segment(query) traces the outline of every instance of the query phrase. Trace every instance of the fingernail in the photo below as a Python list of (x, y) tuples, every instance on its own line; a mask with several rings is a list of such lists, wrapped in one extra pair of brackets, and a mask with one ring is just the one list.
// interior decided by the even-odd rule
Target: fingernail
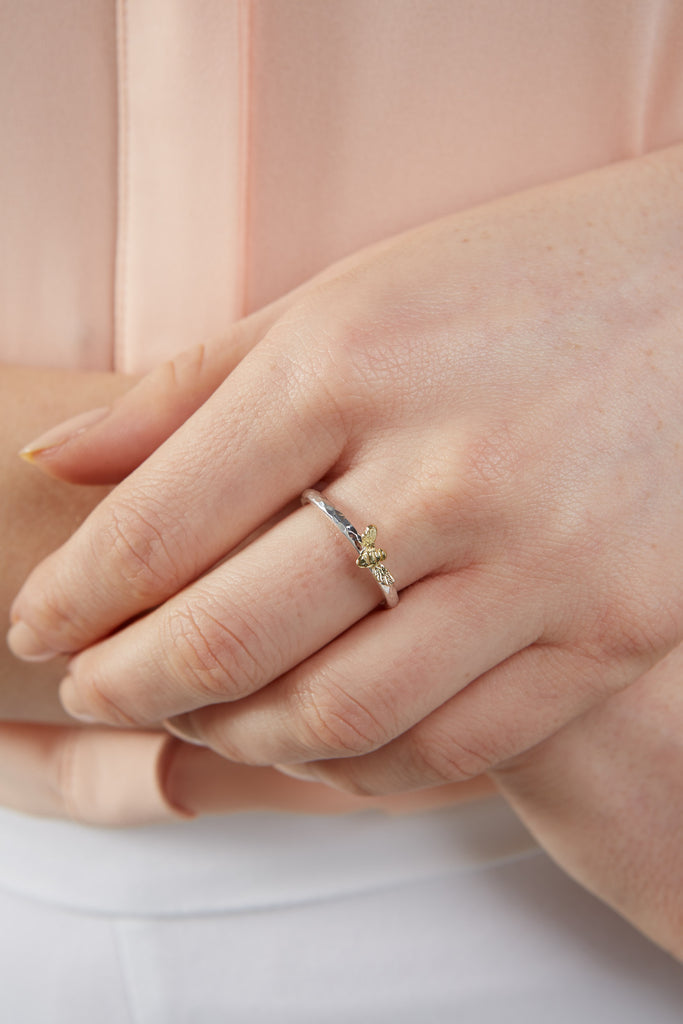
[(6, 639), (8, 647), (15, 656), (23, 661), (40, 662), (47, 661), (57, 656), (57, 652), (49, 648), (38, 636), (32, 628), (22, 621), (14, 622), (8, 632)]
[(192, 720), (191, 714), (186, 714), (163, 720), (164, 727), (172, 734), (178, 738), (197, 746), (205, 747), (206, 743), (201, 738)]
[(58, 447), (73, 439), (98, 422), (105, 418), (110, 412), (110, 406), (105, 406), (83, 412), (65, 421), (44, 433), (21, 449), (18, 455), (30, 462), (37, 456), (41, 455), (48, 450)]
[(294, 765), (284, 764), (276, 764), (272, 766), (281, 773), (300, 781), (313, 782), (319, 782), (320, 779), (316, 772), (307, 765), (299, 764)]
[(114, 729), (72, 729), (78, 734), (69, 744), (69, 773), (65, 773), (63, 791), (67, 797), (70, 816), (84, 825), (127, 826), (147, 825), (155, 822), (180, 821), (195, 817), (194, 813), (172, 804), (164, 790), (165, 762), (174, 756), (171, 747), (179, 746), (173, 738), (161, 731), (121, 731)]
[(84, 723), (91, 724), (96, 724), (98, 720), (86, 711), (79, 693), (71, 676), (67, 675), (61, 682), (59, 688), (59, 697), (64, 710), (73, 718)]

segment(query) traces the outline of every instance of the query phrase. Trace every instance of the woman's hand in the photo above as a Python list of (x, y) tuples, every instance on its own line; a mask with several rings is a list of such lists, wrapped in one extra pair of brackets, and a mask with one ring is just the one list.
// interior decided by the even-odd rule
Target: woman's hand
[[(197, 413), (99, 506), (72, 539), (33, 572), (14, 605), (13, 649), (30, 658), (77, 651), (61, 693), (67, 710), (113, 724), (150, 724), (187, 711), (182, 730), (232, 760), (301, 770), (356, 793), (384, 793), (479, 775), (538, 743), (607, 695), (628, 685), (683, 639), (683, 409), (681, 152), (680, 147), (441, 220), (362, 252), (298, 297)], [(361, 528), (372, 519), (403, 594), (398, 609), (370, 615), (380, 592), (354, 565), (345, 542), (313, 507), (299, 509), (236, 551), (303, 490), (324, 477), (328, 498)]]
[[(62, 818), (90, 825), (128, 826), (257, 808), (314, 813), (340, 813), (369, 805), (362, 798), (289, 779), (273, 769), (235, 766), (209, 751), (182, 742), (163, 731), (75, 725), (58, 702), (57, 687), (66, 665), (64, 657), (46, 663), (18, 662), (7, 650), (0, 652), (0, 805), (27, 814)], [(140, 462), (155, 447), (162, 431), (171, 432), (190, 402), (202, 402), (238, 361), (245, 345), (258, 342), (265, 319), (275, 316), (273, 306), (242, 322), (226, 337), (177, 362), (172, 374), (166, 366), (148, 377), (132, 392), (133, 379), (114, 374), (0, 366), (0, 524), (3, 539), (0, 606), (6, 618), (12, 596), (29, 570), (56, 545), (64, 541), (108, 491), (101, 487), (71, 487), (39, 475), (15, 456), (28, 436), (57, 419), (76, 413), (69, 429), (72, 445), (34, 453), (30, 460), (57, 476), (91, 482), (115, 479)], [(398, 812), (470, 798), (489, 789), (487, 778), (470, 783), (369, 801), (370, 806)], [(97, 430), (88, 430), (89, 446), (82, 448), (83, 410), (89, 403), (110, 408), (107, 426), (109, 444), (96, 444)], [(138, 409), (132, 424), (125, 410)]]
[(543, 743), (501, 767), (494, 773), (500, 790), (546, 850), (575, 879), (613, 907), (647, 935), (683, 961), (683, 820), (681, 812), (683, 789), (683, 646), (678, 647), (632, 686), (589, 711)]

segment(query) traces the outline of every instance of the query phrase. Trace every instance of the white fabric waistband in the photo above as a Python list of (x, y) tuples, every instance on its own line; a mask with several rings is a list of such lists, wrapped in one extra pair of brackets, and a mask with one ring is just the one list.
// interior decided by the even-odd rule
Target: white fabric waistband
[(0, 809), (0, 887), (46, 901), (93, 912), (139, 915), (202, 913), (299, 902), (379, 888), (455, 871), (472, 870), (534, 852), (538, 847), (501, 798), (494, 796), (485, 800), (396, 818), (374, 811), (331, 817), (267, 813), (246, 813), (136, 829), (96, 829), (70, 823), (28, 817)]

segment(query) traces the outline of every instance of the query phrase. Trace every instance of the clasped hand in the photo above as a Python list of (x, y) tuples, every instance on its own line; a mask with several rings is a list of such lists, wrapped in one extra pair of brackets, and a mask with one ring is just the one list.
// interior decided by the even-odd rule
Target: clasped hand
[[(656, 157), (597, 172), (434, 222), (353, 255), (293, 294), (251, 338), (249, 353), (228, 373), (231, 356), (217, 343), (201, 351), (213, 393), (100, 504), (70, 540), (34, 570), (14, 603), (11, 643), (19, 656), (73, 655), (60, 697), (72, 715), (115, 725), (152, 725), (161, 721), (233, 761), (280, 767), (358, 793), (387, 793), (480, 775), (537, 744), (604, 698), (628, 685), (683, 640), (683, 434), (680, 249), (682, 216), (672, 217), (681, 180)], [(402, 599), (391, 612), (378, 608), (379, 591), (317, 509), (294, 505), (303, 489), (315, 485), (361, 529), (373, 521)], [(111, 444), (115, 425), (133, 416), (167, 370), (127, 394), (103, 421), (65, 445)], [(199, 364), (191, 354), (173, 367), (178, 378)]]

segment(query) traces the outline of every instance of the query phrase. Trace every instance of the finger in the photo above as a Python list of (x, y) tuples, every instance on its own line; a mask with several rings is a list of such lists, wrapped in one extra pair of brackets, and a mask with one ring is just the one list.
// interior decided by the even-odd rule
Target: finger
[(49, 475), (77, 484), (118, 483), (134, 470), (201, 406), (241, 360), (261, 339), (283, 311), (288, 296), (236, 323), (224, 337), (190, 348), (153, 370), (110, 406), (84, 413), (55, 427), (28, 444), (20, 453), (24, 458)]
[(336, 463), (345, 443), (343, 420), (335, 414), (313, 356), (305, 367), (293, 369), (288, 349), (290, 331), (281, 329), (245, 358), (214, 394), (168, 441), (101, 503), (64, 546), (39, 565), (29, 577), (12, 607), (12, 622), (22, 624), (13, 630), (8, 642), (18, 657), (48, 657), (55, 652), (72, 652), (85, 647), (140, 612), (157, 605), (206, 570)]
[(458, 801), (491, 794), (490, 782), (485, 786), (439, 786), (430, 791), (379, 798), (360, 797), (334, 789), (322, 783), (303, 782), (290, 778), (273, 768), (248, 766), (230, 762), (210, 750), (174, 741), (164, 771), (164, 793), (172, 806), (185, 809), (192, 814), (219, 814), (259, 810), (314, 814), (339, 814), (374, 808), (391, 813), (410, 813), (450, 805)]
[(516, 581), (495, 576), (486, 568), (472, 567), (457, 574), (424, 579), (403, 592), (400, 605), (389, 613), (374, 613), (276, 683), (240, 703), (202, 709), (169, 724), (182, 735), (204, 743), (232, 760), (253, 764), (310, 762), (319, 759), (362, 759), (368, 752), (384, 747), (481, 675), (539, 636), (542, 610), (513, 601)]
[(107, 729), (0, 723), (0, 804), (31, 815), (65, 818), (85, 824), (111, 826), (128, 826), (187, 818), (190, 813), (169, 800), (163, 788), (164, 763), (169, 751), (180, 744), (161, 732), (125, 732)]
[[(659, 757), (664, 759), (650, 781), (654, 783), (669, 752), (683, 750), (683, 740), (679, 726), (683, 718), (683, 643), (632, 684), (589, 710), (546, 741), (501, 764), (496, 771), (497, 784), (522, 802), (528, 799), (530, 808), (536, 799), (550, 813), (561, 815), (560, 809), (546, 802), (544, 796), (553, 784), (573, 793), (579, 804), (587, 803), (595, 790), (602, 800), (610, 788), (613, 798), (619, 784), (633, 771), (641, 772), (646, 763), (654, 764)], [(563, 762), (567, 771), (561, 780), (559, 775)], [(581, 786), (583, 779), (591, 786)]]
[[(112, 406), (89, 411), (52, 429), (26, 445), (20, 453), (25, 459), (52, 476), (79, 484), (118, 483), (136, 468), (203, 404), (224, 379), (259, 342), (292, 305), (313, 289), (345, 270), (357, 258), (353, 255), (334, 263), (283, 296), (232, 325), (223, 337), (189, 348), (151, 372)], [(367, 249), (369, 253), (386, 243), (380, 243)]]
[[(207, 705), (242, 699), (274, 680), (338, 636), (380, 603), (383, 595), (369, 571), (356, 566), (356, 550), (316, 507), (300, 507), (208, 574), (147, 615), (71, 660), (69, 678), (62, 685), (60, 694), (64, 707), (72, 714), (114, 724), (153, 724), (165, 717)], [(441, 543), (439, 534), (412, 520), (410, 509), (401, 519), (404, 543), (400, 545), (394, 517), (387, 511), (387, 524), (378, 537), (390, 553), (386, 561), (402, 585), (408, 585), (439, 562)], [(343, 495), (364, 492), (362, 471), (347, 475), (330, 489), (342, 508), (350, 508)], [(390, 543), (396, 535), (396, 549)]]
[[(275, 770), (232, 764), (211, 751), (187, 745), (163, 732), (123, 732), (119, 730), (0, 723), (0, 805), (33, 816), (57, 818), (106, 827), (126, 827), (181, 820), (201, 814), (215, 814), (259, 809), (308, 813), (345, 813), (367, 807), (369, 800), (333, 790), (323, 784), (305, 784), (288, 778)], [(410, 795), (374, 801), (377, 807), (398, 814), (448, 804), (461, 797), (460, 787), (437, 787), (427, 801), (422, 793), (417, 801)]]
[(406, 733), (384, 747), (364, 757), (334, 762), (318, 762), (295, 769), (298, 777), (309, 777), (357, 794), (385, 794), (448, 782), (462, 782), (488, 772), (542, 741), (611, 692), (632, 682), (643, 670), (634, 663), (627, 666), (602, 665), (593, 657), (552, 645), (532, 644), (483, 675)]

